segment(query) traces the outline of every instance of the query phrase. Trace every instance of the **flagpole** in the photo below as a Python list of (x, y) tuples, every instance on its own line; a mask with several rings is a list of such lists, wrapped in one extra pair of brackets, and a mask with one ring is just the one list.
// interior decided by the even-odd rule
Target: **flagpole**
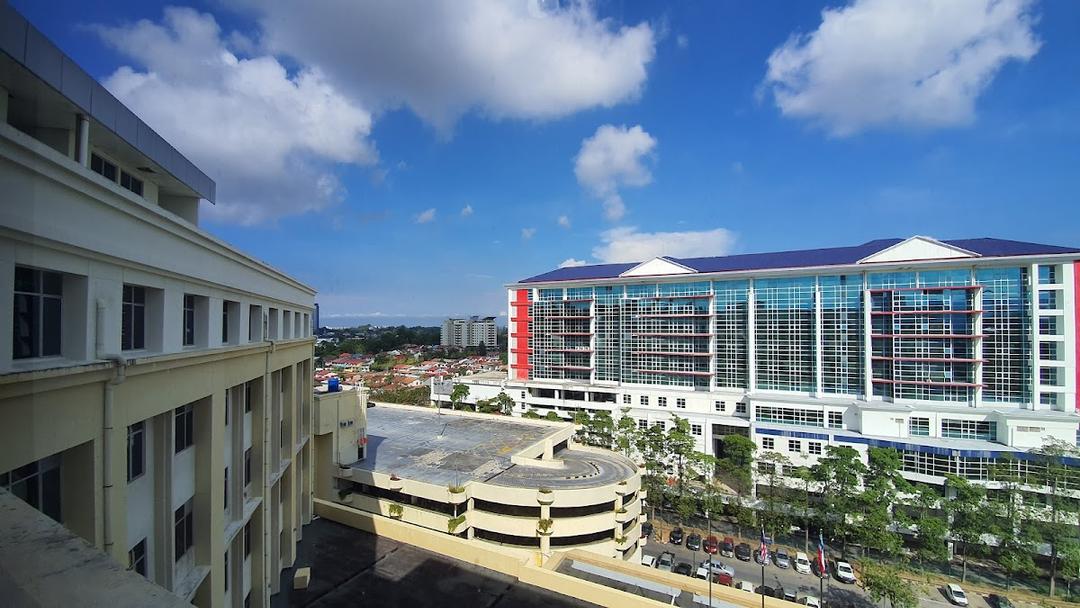
[[(765, 536), (764, 529), (762, 526), (761, 533), (761, 545), (759, 549), (759, 554), (761, 565), (761, 586), (765, 587), (765, 565), (768, 555), (767, 551), (768, 551), (765, 541)], [(765, 597), (764, 593), (761, 593), (761, 604), (762, 608), (765, 608)]]

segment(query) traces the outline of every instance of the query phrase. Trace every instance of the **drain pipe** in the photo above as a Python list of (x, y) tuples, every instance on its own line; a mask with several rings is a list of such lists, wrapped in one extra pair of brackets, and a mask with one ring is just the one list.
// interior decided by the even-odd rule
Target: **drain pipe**
[[(270, 488), (267, 484), (267, 474), (270, 470), (273, 447), (272, 441), (271, 414), (273, 398), (273, 386), (271, 381), (270, 358), (271, 354), (275, 352), (276, 344), (275, 340), (268, 340), (269, 348), (264, 353), (263, 400), (262, 408), (263, 412), (263, 436), (262, 465), (259, 484), (262, 488), (263, 524), (263, 572), (267, 597), (272, 594), (272, 576), (273, 566), (270, 561), (275, 558), (275, 553), (271, 551), (272, 534), (277, 536), (277, 517), (271, 517), (272, 503), (270, 493)], [(280, 560), (280, 546), (276, 553), (276, 557)], [(271, 526), (275, 532), (271, 534)]]
[(95, 352), (96, 357), (114, 363), (113, 376), (104, 383), (103, 405), (102, 454), (103, 480), (102, 509), (103, 513), (103, 542), (105, 554), (111, 554), (114, 545), (111, 514), (114, 487), (112, 469), (112, 446), (114, 427), (114, 388), (126, 380), (126, 367), (129, 363), (121, 355), (105, 353), (104, 329), (106, 322), (107, 303), (102, 299), (97, 299), (96, 306)]

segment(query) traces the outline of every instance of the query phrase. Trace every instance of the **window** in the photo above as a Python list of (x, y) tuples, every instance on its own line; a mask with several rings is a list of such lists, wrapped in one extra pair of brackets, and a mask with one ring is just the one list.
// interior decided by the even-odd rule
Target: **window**
[(58, 522), (62, 523), (60, 484), (60, 456), (58, 454), (25, 465), (6, 473), (0, 473), (0, 488), (4, 488), (36, 509)]
[(225, 591), (228, 592), (229, 588), (230, 573), (229, 564), (229, 551), (225, 551), (224, 556), (224, 581)]
[(822, 455), (822, 444), (819, 442), (808, 442), (808, 453), (812, 455)]
[(174, 514), (174, 555), (175, 561), (179, 561), (192, 547), (194, 543), (194, 531), (193, 500), (188, 500), (186, 503), (177, 509)]
[(143, 181), (126, 172), (126, 171), (121, 170), (119, 183), (123, 187), (139, 196), (143, 196)]
[(797, 453), (801, 452), (801, 440), (788, 440), (788, 451), (790, 452)]
[(116, 165), (95, 153), (92, 152), (90, 166), (91, 170), (100, 174), (112, 182), (116, 182), (118, 170)]
[(631, 395), (627, 394), (623, 394), (623, 403), (628, 405), (632, 403)]
[(147, 566), (146, 543), (145, 537), (129, 550), (129, 569), (145, 577), (147, 576)]
[(1062, 384), (1060, 381), (1057, 368), (1049, 367), (1043, 367), (1039, 369), (1039, 383), (1045, 386), (1061, 386)]
[(127, 477), (127, 481), (130, 482), (143, 475), (145, 471), (145, 423), (141, 421), (128, 427), (127, 446), (128, 455)]
[[(1044, 392), (1040, 394), (1040, 404), (1052, 406), (1057, 405), (1058, 399), (1056, 393), (1048, 393)], [(1080, 442), (1077, 443), (1080, 445)]]
[(1044, 310), (1052, 310), (1060, 308), (1059, 307), (1058, 291), (1047, 290), (1038, 292), (1039, 305), (1039, 309)]
[(144, 287), (124, 284), (123, 288), (122, 311), (121, 346), (122, 350), (133, 350), (145, 348), (146, 291)]
[(183, 298), (183, 346), (191, 346), (195, 344), (195, 327), (196, 319), (195, 296), (190, 294), (185, 294)]
[(1055, 342), (1044, 341), (1039, 343), (1040, 360), (1045, 360), (1054, 361), (1059, 360), (1059, 351), (1058, 344)]
[(761, 445), (763, 449), (774, 449), (775, 445), (775, 440), (771, 437), (762, 437), (761, 440)]
[(747, 404), (741, 402), (736, 404), (736, 409), (735, 414), (747, 415)]
[(946, 438), (965, 439), (971, 439), (991, 441), (997, 441), (996, 428), (996, 424), (989, 421), (981, 421), (957, 419), (942, 419), (941, 424), (941, 436)]
[(1058, 335), (1058, 325), (1057, 318), (1052, 316), (1044, 316), (1039, 318), (1039, 335)]
[(251, 464), (252, 458), (252, 448), (247, 448), (244, 453), (244, 486), (246, 487), (251, 484), (252, 478)]
[(1057, 273), (1057, 267), (1052, 265), (1040, 265), (1038, 268), (1038, 284), (1058, 284)]
[(661, 407), (667, 407), (667, 398), (665, 397), (658, 397), (658, 406)]
[(252, 405), (253, 393), (250, 381), (244, 385), (244, 412), (249, 414), (252, 410)]
[(685, 409), (686, 407), (686, 402), (685, 398), (677, 398), (676, 401), (676, 407)]
[(225, 344), (229, 343), (229, 331), (230, 309), (231, 303), (228, 301), (223, 301), (222, 306), (222, 325), (221, 342)]
[(653, 426), (662, 430), (665, 429), (665, 425), (664, 421), (653, 421)]
[(831, 411), (833, 412), (828, 412), (828, 428), (843, 428), (843, 412)]
[(757, 421), (777, 424), (822, 427), (823, 423), (823, 412), (818, 410), (772, 406), (758, 406), (755, 411), (755, 416)]
[(243, 541), (244, 557), (246, 558), (251, 555), (252, 541), (252, 536), (251, 523), (249, 522), (243, 527)]
[(702, 436), (703, 432), (702, 424), (691, 424), (691, 431), (692, 435), (697, 436)]
[(229, 485), (229, 468), (225, 466), (224, 473), (224, 509), (227, 511), (229, 507), (229, 496), (230, 492)]
[(721, 413), (725, 411), (725, 402), (721, 401), (714, 401), (714, 411), (717, 412), (721, 412)]
[(15, 271), (13, 314), (13, 358), (18, 359), (61, 355), (61, 326), (62, 274), (16, 266)]
[(930, 422), (929, 418), (921, 417), (913, 417), (909, 419), (909, 434), (913, 436), (929, 436), (930, 432)]
[(644, 395), (640, 396), (640, 405), (644, 406), (648, 406), (649, 404), (649, 398), (647, 395)]
[(179, 453), (194, 444), (194, 414), (192, 404), (188, 404), (174, 410), (174, 423), (175, 453)]
[(637, 421), (637, 425), (639, 429), (639, 430), (643, 431), (647, 430), (648, 426), (648, 421), (644, 419), (640, 419)]

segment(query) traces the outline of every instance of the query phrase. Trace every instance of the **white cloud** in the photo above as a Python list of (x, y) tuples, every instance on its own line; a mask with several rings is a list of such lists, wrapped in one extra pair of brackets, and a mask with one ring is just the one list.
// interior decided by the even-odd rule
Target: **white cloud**
[(686, 49), (689, 45), (689, 41), (688, 37), (684, 34), (679, 34), (676, 38), (676, 43), (678, 48), (682, 49)]
[(1012, 60), (1026, 61), (1035, 55), (1040, 45), (1032, 29), (1035, 19), (1032, 13), (1033, 0), (855, 0), (846, 7), (822, 10), (822, 24), (811, 34), (793, 36), (770, 55), (764, 85), (784, 115), (809, 119), (839, 137), (875, 127), (901, 125), (931, 128), (968, 124), (975, 119), (975, 99), (985, 90), (1005, 62)]
[(474, 211), (471, 204), (467, 204), (461, 209), (460, 214), (463, 217), (468, 217), (473, 215)]
[(726, 255), (732, 248), (736, 239), (734, 233), (724, 228), (699, 231), (661, 232), (647, 233), (639, 232), (636, 227), (617, 227), (601, 233), (601, 244), (593, 248), (592, 253), (593, 257), (603, 262), (609, 263), (646, 261), (655, 257), (665, 255), (678, 258), (716, 256)]
[(239, 56), (228, 48), (246, 47), (241, 36), (231, 36), (227, 43), (214, 17), (190, 9), (166, 7), (162, 25), (145, 20), (118, 27), (93, 27), (104, 41), (134, 62), (139, 67), (123, 66), (103, 81), (107, 88), (218, 183), (217, 206), (207, 208), (211, 217), (247, 225), (270, 221), (288, 215), (323, 209), (340, 201), (346, 192), (333, 170), (337, 164), (372, 165), (378, 157), (369, 138), (373, 117), (368, 110), (341, 94), (320, 69), (303, 67), (291, 74), (274, 56)]
[(575, 158), (575, 174), (579, 183), (603, 203), (606, 217), (614, 221), (622, 218), (625, 212), (625, 206), (619, 192), (620, 187), (641, 187), (651, 182), (653, 176), (643, 160), (651, 155), (657, 144), (656, 140), (638, 125), (629, 128), (607, 124), (600, 126), (592, 136), (583, 140), (578, 154)]
[(572, 258), (568, 258), (559, 264), (559, 268), (575, 267), (584, 266), (588, 263), (585, 261)]
[(232, 0), (254, 10), (262, 30), (262, 42), (271, 49), (324, 69), (363, 100), (385, 109), (403, 104), (446, 134), (460, 115), (474, 109), (496, 118), (551, 119), (593, 107), (608, 107), (638, 98), (647, 79), (647, 67), (655, 55), (656, 34), (647, 22), (626, 26), (597, 16), (593, 1), (573, 0), (567, 3), (493, 2), (486, 0), (399, 0), (391, 3), (375, 2)]
[(529, 240), (534, 236), (536, 232), (536, 228), (521, 228), (521, 238), (525, 240)]
[(430, 208), (420, 213), (416, 216), (415, 221), (418, 224), (422, 224), (429, 223), (435, 220), (436, 214), (436, 208)]
[(571, 222), (570, 218), (566, 215), (560, 215), (557, 219), (557, 223), (560, 227), (568, 229), (571, 227)]

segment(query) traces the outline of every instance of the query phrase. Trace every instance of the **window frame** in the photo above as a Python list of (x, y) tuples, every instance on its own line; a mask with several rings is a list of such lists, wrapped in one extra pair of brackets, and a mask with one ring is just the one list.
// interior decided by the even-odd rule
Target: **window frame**
[(145, 421), (140, 421), (128, 426), (127, 443), (127, 482), (130, 483), (140, 478), (146, 474), (146, 461), (145, 452), (146, 434)]
[(192, 347), (196, 345), (196, 325), (197, 321), (196, 306), (196, 294), (183, 293), (182, 312), (182, 346), (187, 347)]
[(147, 562), (147, 539), (144, 537), (130, 549), (128, 553), (129, 563), (128, 570), (132, 571), (144, 577), (148, 577)]
[(145, 350), (146, 346), (147, 288), (143, 286), (124, 283), (121, 304), (122, 308), (121, 315), (121, 351)]
[(194, 498), (187, 501), (174, 511), (174, 562), (179, 562), (194, 546)]
[(174, 410), (174, 453), (178, 454), (195, 445), (194, 418), (194, 409), (193, 404), (189, 403), (179, 407)]

